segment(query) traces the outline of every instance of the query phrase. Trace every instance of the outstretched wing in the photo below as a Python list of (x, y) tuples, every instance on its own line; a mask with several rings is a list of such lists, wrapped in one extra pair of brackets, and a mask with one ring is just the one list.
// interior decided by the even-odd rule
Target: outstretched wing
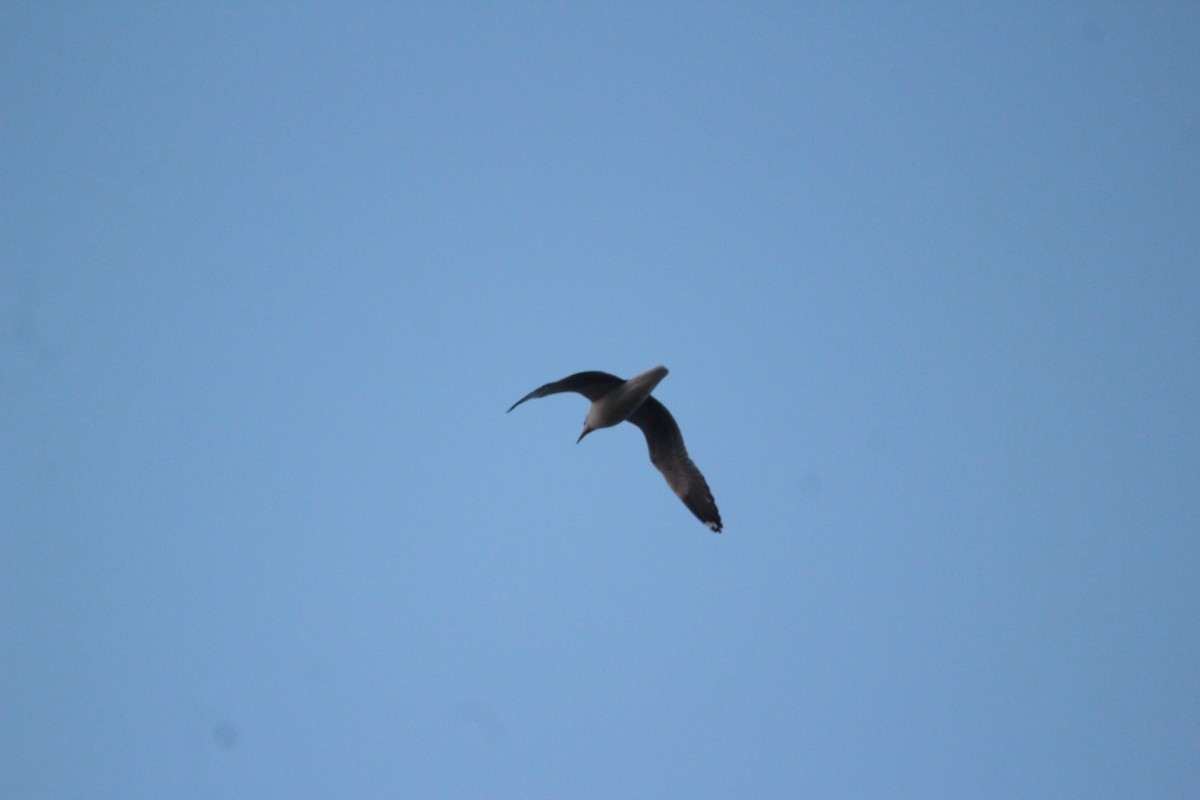
[(593, 402), (607, 393), (616, 386), (624, 382), (622, 378), (600, 371), (587, 371), (574, 374), (558, 381), (546, 384), (531, 392), (510, 407), (509, 412), (522, 403), (530, 399), (540, 398), (552, 394), (566, 392), (578, 392)]
[(722, 531), (722, 522), (714, 499), (704, 477), (689, 457), (679, 427), (665, 406), (651, 396), (627, 419), (642, 429), (648, 444), (651, 461), (662, 474), (674, 492), (699, 520), (715, 532)]

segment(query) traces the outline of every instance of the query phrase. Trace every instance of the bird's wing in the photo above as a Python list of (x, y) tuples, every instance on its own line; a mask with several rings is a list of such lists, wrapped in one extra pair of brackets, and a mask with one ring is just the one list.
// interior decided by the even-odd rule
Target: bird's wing
[(689, 457), (679, 427), (665, 406), (652, 396), (647, 398), (627, 420), (641, 428), (647, 441), (651, 461), (663, 475), (674, 492), (699, 520), (715, 532), (722, 531), (722, 522), (714, 499), (704, 477)]
[(511, 406), (509, 412), (525, 401), (542, 397), (552, 394), (566, 392), (578, 392), (593, 402), (604, 395), (612, 389), (624, 382), (621, 378), (601, 371), (587, 371), (574, 374), (556, 382), (548, 383), (536, 389), (525, 396)]

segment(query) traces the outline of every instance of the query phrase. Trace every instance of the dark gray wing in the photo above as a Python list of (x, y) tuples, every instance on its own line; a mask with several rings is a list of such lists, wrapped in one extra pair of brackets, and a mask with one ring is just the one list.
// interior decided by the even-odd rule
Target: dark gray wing
[(625, 381), (613, 375), (599, 371), (586, 371), (574, 374), (558, 381), (546, 384), (531, 392), (510, 407), (509, 412), (522, 403), (530, 399), (540, 398), (552, 394), (566, 392), (578, 392), (593, 402)]
[(651, 395), (627, 420), (642, 429), (648, 444), (651, 462), (663, 475), (674, 492), (694, 514), (698, 519), (715, 532), (722, 531), (722, 522), (714, 499), (705, 479), (688, 455), (679, 427), (665, 407)]

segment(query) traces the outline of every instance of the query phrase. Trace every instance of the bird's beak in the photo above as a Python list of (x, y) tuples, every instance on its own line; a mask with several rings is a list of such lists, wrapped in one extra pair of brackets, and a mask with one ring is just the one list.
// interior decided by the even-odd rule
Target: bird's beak
[(577, 444), (582, 441), (582, 440), (587, 434), (591, 432), (591, 429), (585, 427), (579, 438), (577, 440)]

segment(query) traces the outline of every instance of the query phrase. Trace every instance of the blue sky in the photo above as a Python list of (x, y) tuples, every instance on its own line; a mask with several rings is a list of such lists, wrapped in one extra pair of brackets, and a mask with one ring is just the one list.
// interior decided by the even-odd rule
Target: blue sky
[[(0, 201), (0, 599), (0, 795), (48, 798), (629, 798), (1193, 798), (1200, 793), (1200, 17), (1195, 4), (490, 4), (12, 4), (0, 11)], [(675, 413), (727, 526), (715, 537), (689, 514), (650, 465), (639, 431), (627, 424), (575, 442), (588, 404), (568, 394), (504, 410), (537, 385), (588, 368), (629, 376), (661, 363), (672, 371), (654, 394)]]

